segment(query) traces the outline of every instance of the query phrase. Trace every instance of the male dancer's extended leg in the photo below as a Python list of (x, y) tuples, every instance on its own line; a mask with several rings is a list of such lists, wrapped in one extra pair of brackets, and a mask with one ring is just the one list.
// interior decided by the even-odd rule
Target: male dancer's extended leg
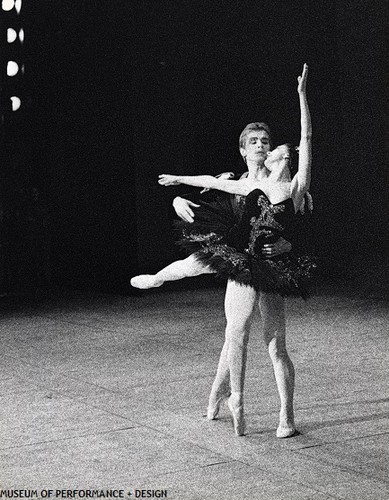
[(295, 373), (293, 364), (287, 352), (286, 345), (285, 302), (281, 296), (275, 294), (261, 293), (259, 303), (260, 310), (263, 322), (264, 336), (272, 362), (281, 404), (279, 425), (277, 429), (277, 437), (282, 438), (292, 436), (296, 431), (294, 420), (293, 400), (294, 394)]
[(221, 398), (229, 395), (228, 378), (230, 383), (231, 393), (229, 400), (229, 407), (234, 419), (235, 432), (239, 435), (244, 435), (243, 398), (247, 353), (247, 345), (249, 338), (249, 332), (251, 316), (256, 302), (256, 293), (253, 288), (240, 285), (233, 281), (228, 281), (225, 299), (225, 311), (227, 324), (225, 334), (225, 342), (222, 350), (216, 375), (211, 392), (208, 410), (208, 418), (216, 418)]
[(196, 254), (193, 254), (185, 259), (176, 261), (164, 268), (154, 275), (147, 275), (149, 274), (135, 276), (131, 280), (131, 285), (136, 288), (145, 289), (161, 286), (165, 281), (173, 281), (182, 279), (188, 277), (192, 277), (204, 274), (210, 274), (215, 272), (202, 263), (196, 258)]

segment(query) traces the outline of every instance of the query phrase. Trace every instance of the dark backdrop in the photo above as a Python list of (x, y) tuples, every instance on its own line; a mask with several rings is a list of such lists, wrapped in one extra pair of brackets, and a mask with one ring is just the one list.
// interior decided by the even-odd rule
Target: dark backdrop
[(387, 24), (387, 1), (301, 1), (297, 2), (251, 1), (167, 1), (63, 2), (57, 1), (24, 2), (26, 71), (24, 77), (29, 106), (24, 109), (23, 137), (16, 138), (11, 123), (8, 140), (29, 143), (28, 182), (38, 186), (50, 217), (52, 280), (57, 283), (131, 293), (127, 278), (140, 271), (154, 271), (178, 256), (171, 231), (173, 190), (157, 185), (158, 173), (218, 173), (226, 170), (245, 171), (238, 149), (238, 134), (249, 121), (266, 121), (271, 126), (276, 143), (299, 141), (299, 111), (295, 80), (305, 61), (310, 65), (309, 96), (314, 132), (314, 155), (312, 191), (315, 204), (313, 241), (325, 271), (346, 269), (352, 261), (369, 262), (385, 249), (387, 229), (386, 80), (385, 28)]

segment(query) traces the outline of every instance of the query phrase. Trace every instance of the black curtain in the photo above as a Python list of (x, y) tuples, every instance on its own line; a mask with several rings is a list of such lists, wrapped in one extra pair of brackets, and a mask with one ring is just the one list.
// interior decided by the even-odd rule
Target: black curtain
[(179, 256), (171, 229), (173, 189), (161, 188), (157, 183), (158, 173), (217, 173), (228, 170), (243, 172), (245, 167), (239, 155), (238, 136), (248, 121), (266, 121), (272, 129), (275, 143), (299, 141), (299, 112), (295, 80), (305, 61), (310, 65), (309, 96), (314, 132), (314, 157), (312, 191), (315, 204), (313, 241), (328, 270), (358, 254), (369, 255), (378, 240), (384, 246), (387, 227), (386, 118), (385, 31), (388, 2), (306, 0), (301, 2), (171, 1), (62, 2), (58, 1), (24, 2), (26, 67), (24, 79), (29, 99), (22, 134), (29, 147), (28, 183), (38, 186), (50, 217), (52, 275), (57, 283), (130, 293), (129, 277), (139, 271), (154, 271)]

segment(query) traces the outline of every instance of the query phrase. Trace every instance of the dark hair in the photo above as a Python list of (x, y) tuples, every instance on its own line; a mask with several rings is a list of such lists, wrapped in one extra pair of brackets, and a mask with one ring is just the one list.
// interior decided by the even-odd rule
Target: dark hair
[(286, 143), (282, 145), (288, 147), (288, 151), (290, 156), (289, 163), (289, 169), (292, 176), (296, 174), (298, 169), (298, 148), (289, 143)]

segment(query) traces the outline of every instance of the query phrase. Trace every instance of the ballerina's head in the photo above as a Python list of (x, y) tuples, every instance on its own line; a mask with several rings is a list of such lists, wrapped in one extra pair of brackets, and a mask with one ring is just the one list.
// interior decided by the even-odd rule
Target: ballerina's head
[(290, 175), (294, 174), (296, 169), (295, 166), (295, 159), (297, 158), (296, 149), (292, 145), (288, 144), (284, 144), (277, 147), (273, 150), (267, 153), (267, 157), (264, 163), (266, 168), (271, 172), (282, 170), (286, 170)]

